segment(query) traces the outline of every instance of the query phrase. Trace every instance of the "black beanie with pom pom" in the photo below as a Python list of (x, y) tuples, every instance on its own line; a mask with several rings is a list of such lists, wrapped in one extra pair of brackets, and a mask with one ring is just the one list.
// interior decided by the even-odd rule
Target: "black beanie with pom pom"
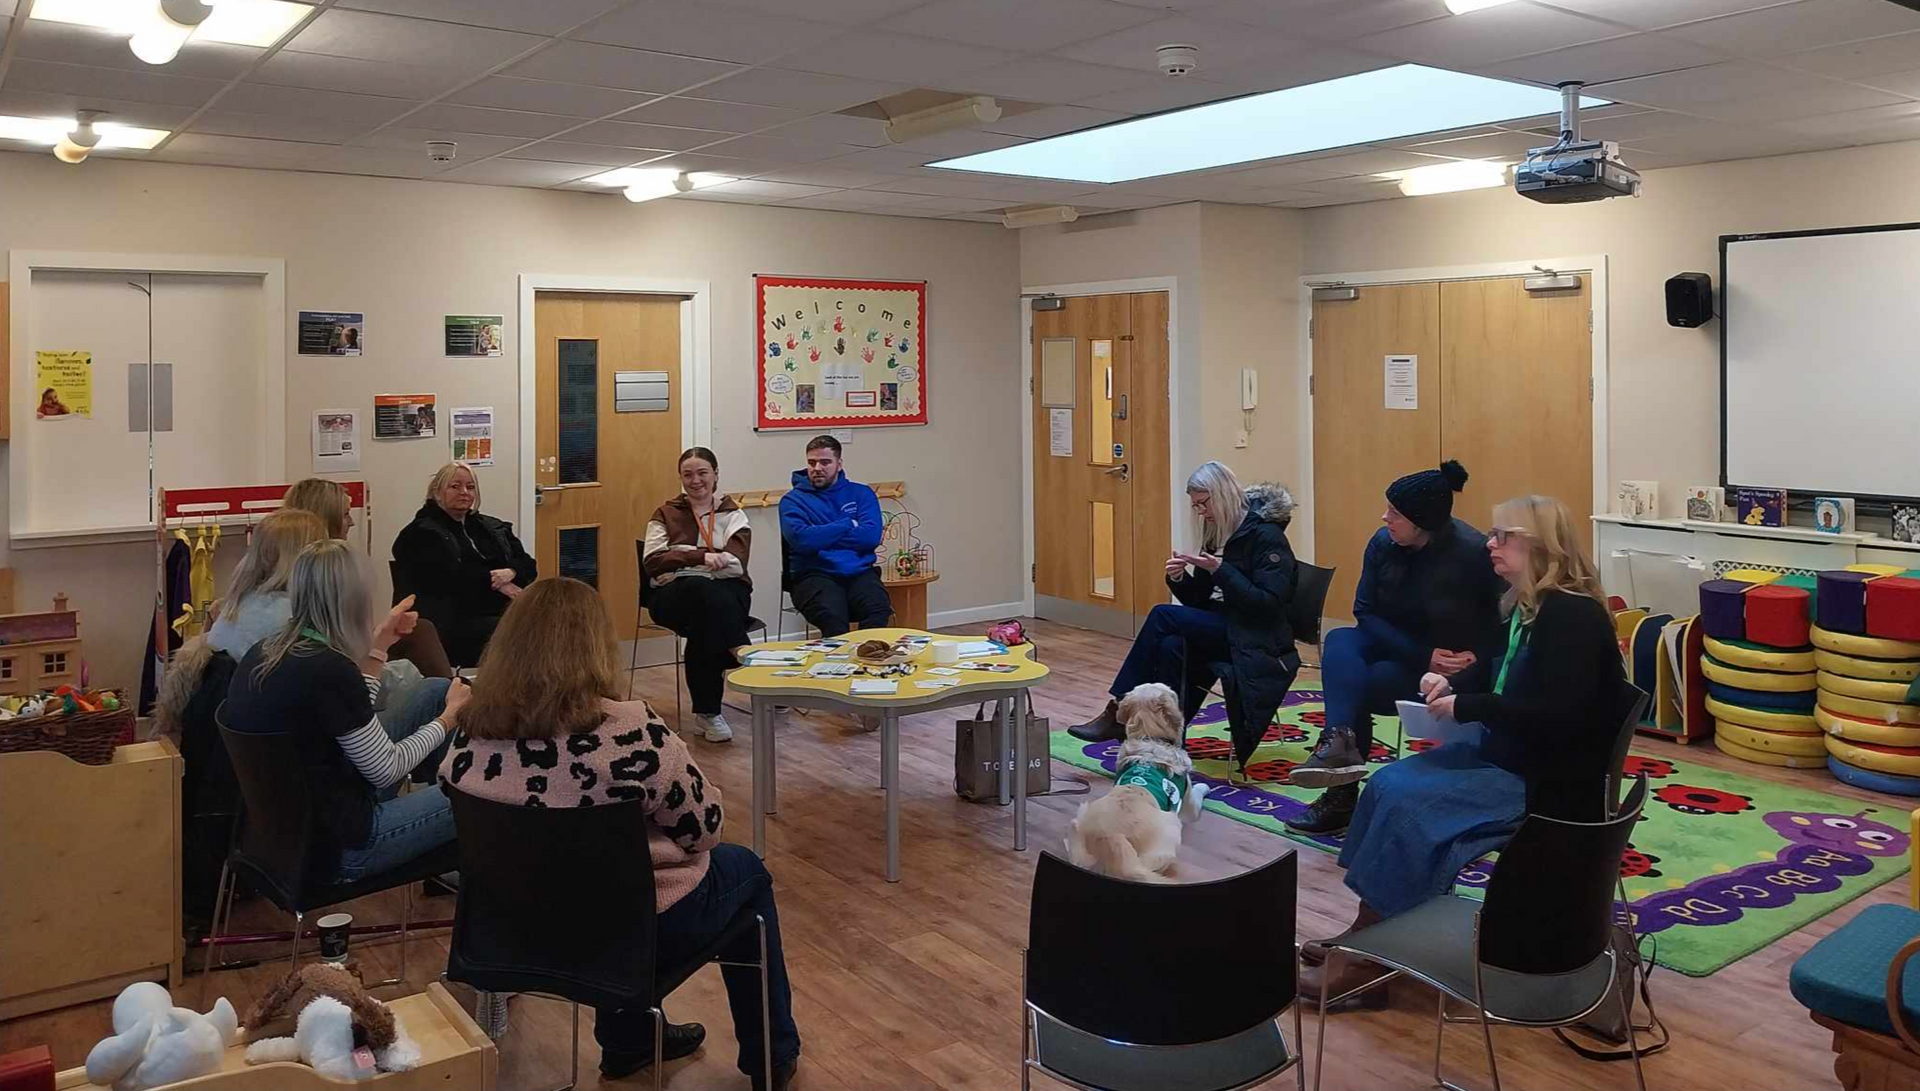
[(1385, 495), (1391, 505), (1417, 527), (1432, 532), (1443, 530), (1452, 520), (1453, 493), (1461, 492), (1468, 480), (1468, 473), (1458, 461), (1448, 459), (1436, 469), (1423, 470), (1400, 477), (1388, 487)]

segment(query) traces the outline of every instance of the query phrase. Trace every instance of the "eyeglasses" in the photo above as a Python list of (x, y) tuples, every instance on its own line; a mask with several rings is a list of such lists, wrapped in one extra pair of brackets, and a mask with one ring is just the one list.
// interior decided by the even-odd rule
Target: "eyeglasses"
[(1211, 499), (1211, 492), (1189, 493), (1189, 502), (1192, 509), (1197, 512), (1204, 512)]
[(1488, 538), (1497, 547), (1506, 545), (1511, 538), (1528, 538), (1532, 536), (1529, 532), (1524, 529), (1516, 527), (1495, 527), (1490, 531)]

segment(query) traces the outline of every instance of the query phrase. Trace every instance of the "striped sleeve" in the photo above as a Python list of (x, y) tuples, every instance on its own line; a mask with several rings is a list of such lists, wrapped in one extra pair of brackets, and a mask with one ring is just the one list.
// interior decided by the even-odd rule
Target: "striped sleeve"
[(379, 789), (395, 785), (433, 751), (446, 737), (446, 729), (438, 719), (431, 721), (397, 743), (390, 739), (377, 716), (359, 729), (336, 740), (349, 760), (367, 781)]

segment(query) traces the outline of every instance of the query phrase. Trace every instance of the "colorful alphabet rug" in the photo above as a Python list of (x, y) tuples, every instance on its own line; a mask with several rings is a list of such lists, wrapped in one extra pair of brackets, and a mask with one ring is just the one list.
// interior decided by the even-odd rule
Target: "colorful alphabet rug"
[[(1908, 871), (1907, 809), (1898, 800), (1876, 807), (1834, 795), (1797, 789), (1689, 762), (1682, 757), (1632, 755), (1627, 771), (1649, 777), (1649, 799), (1620, 868), (1639, 932), (1656, 936), (1658, 962), (1689, 976), (1707, 976)], [(1320, 691), (1294, 691), (1268, 730), (1248, 772), (1256, 786), (1235, 786), (1226, 780), (1231, 758), (1224, 706), (1211, 700), (1189, 729), (1187, 745), (1200, 779), (1213, 786), (1206, 809), (1335, 854), (1342, 838), (1299, 835), (1285, 828), (1282, 819), (1301, 812), (1317, 792), (1289, 784), (1289, 771), (1305, 757), (1325, 718)], [(1051, 736), (1053, 757), (1111, 778), (1118, 743), (1085, 744), (1060, 731)], [(1391, 762), (1398, 721), (1378, 717), (1371, 763)], [(1488, 882), (1493, 857), (1470, 863), (1460, 874), (1455, 890), (1471, 895)], [(1409, 753), (1430, 747), (1428, 740), (1408, 740)]]

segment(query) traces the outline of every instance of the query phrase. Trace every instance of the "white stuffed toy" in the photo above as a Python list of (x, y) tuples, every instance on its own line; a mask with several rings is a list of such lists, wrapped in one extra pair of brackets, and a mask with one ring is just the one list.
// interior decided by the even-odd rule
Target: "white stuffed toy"
[(110, 1086), (116, 1091), (140, 1091), (190, 1079), (219, 1070), (225, 1049), (238, 1040), (238, 1018), (231, 1005), (223, 996), (205, 1016), (173, 1004), (167, 989), (153, 982), (138, 982), (126, 988), (114, 1002), (111, 1019), (115, 1034), (99, 1042), (89, 1054), (85, 1066), (89, 1082)]

